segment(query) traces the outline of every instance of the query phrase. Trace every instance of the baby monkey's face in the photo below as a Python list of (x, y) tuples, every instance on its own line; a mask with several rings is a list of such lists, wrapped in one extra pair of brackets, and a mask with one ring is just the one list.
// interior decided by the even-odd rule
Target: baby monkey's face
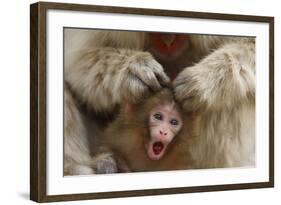
[(166, 149), (169, 144), (174, 138), (178, 133), (181, 130), (183, 122), (182, 123), (182, 118), (179, 111), (176, 106), (175, 102), (170, 103), (165, 103), (157, 106), (152, 109), (149, 114), (149, 129), (150, 137), (148, 143), (146, 144), (146, 148), (148, 157), (152, 160), (158, 160), (162, 158), (165, 153)]

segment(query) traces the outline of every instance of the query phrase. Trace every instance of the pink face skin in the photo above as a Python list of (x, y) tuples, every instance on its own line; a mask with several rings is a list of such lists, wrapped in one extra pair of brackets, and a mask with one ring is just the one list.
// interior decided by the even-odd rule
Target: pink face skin
[(182, 119), (177, 109), (176, 108), (174, 103), (172, 103), (168, 104), (160, 105), (151, 110), (149, 118), (150, 135), (150, 139), (146, 146), (147, 152), (148, 157), (152, 160), (158, 160), (162, 158), (165, 152), (168, 145), (173, 139), (180, 130), (182, 126)]

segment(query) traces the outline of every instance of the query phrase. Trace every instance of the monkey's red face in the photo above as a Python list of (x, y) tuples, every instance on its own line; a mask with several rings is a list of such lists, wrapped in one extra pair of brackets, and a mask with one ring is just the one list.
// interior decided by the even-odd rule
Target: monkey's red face
[(178, 57), (181, 56), (182, 52), (188, 48), (189, 46), (189, 39), (188, 35), (176, 34), (156, 33), (151, 33), (149, 34), (150, 48), (151, 50), (154, 55), (164, 60), (168, 61), (173, 60)]
[(174, 103), (170, 104), (160, 105), (151, 110), (149, 120), (150, 138), (148, 143), (146, 144), (146, 148), (148, 157), (152, 160), (158, 160), (162, 158), (166, 151), (167, 147), (169, 144), (180, 130), (182, 126), (182, 119), (177, 109), (176, 108)]

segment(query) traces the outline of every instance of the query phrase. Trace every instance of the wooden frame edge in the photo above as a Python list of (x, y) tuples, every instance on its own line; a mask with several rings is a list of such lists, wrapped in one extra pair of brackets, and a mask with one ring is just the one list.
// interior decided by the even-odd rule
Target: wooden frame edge
[(113, 192), (89, 193), (65, 195), (56, 195), (46, 196), (41, 202), (49, 202), (70, 201), (85, 200), (98, 199), (115, 198), (134, 197), (149, 196), (164, 195), (181, 194), (201, 192), (225, 191), (229, 191), (247, 189), (253, 189), (272, 188), (273, 184), (270, 182), (261, 182), (259, 183), (250, 183), (238, 184), (222, 185), (204, 186), (192, 187), (170, 188), (160, 189), (138, 190), (123, 191)]
[(49, 2), (39, 2), (40, 6), (44, 7), (46, 9), (72, 10), (79, 11), (93, 12), (93, 10), (96, 12), (119, 13), (126, 14), (147, 15), (164, 16), (178, 17), (201, 18), (223, 20), (245, 21), (258, 22), (266, 22), (266, 23), (270, 21), (272, 17), (268, 16), (240, 15), (242, 14), (226, 14), (222, 13), (204, 12), (191, 11), (175, 10), (164, 10), (144, 8), (129, 7), (109, 6), (94, 5), (86, 4), (65, 3)]
[(275, 181), (274, 172), (274, 162), (274, 149), (274, 99), (274, 17), (270, 17), (268, 21), (269, 27), (269, 85), (269, 135), (269, 180), (272, 185), (273, 188), (274, 186), (274, 179)]
[(30, 82), (31, 80), (30, 89), (30, 199), (37, 202), (42, 202), (46, 200), (46, 9), (39, 2), (34, 4), (30, 5)]
[(39, 199), (38, 193), (39, 193), (37, 176), (39, 176), (38, 169), (38, 162), (37, 158), (38, 154), (38, 146), (33, 146), (38, 144), (38, 117), (35, 112), (38, 110), (38, 104), (37, 100), (38, 96), (37, 88), (38, 80), (38, 54), (37, 50), (38, 46), (38, 40), (37, 36), (38, 32), (38, 4), (30, 5), (30, 199), (36, 201)]

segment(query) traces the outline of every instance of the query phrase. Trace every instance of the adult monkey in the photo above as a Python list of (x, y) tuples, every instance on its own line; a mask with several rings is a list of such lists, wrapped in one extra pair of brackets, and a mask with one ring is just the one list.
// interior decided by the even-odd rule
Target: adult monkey
[[(255, 40), (251, 38), (211, 36), (207, 35), (194, 35), (172, 34), (114, 31), (94, 31), (68, 30), (66, 34), (66, 39), (84, 35), (85, 42), (79, 44), (83, 49), (76, 53), (72, 52), (66, 53), (65, 81), (69, 88), (64, 91), (73, 101), (77, 101), (95, 113), (113, 113), (116, 107), (126, 98), (136, 102), (149, 91), (161, 89), (161, 85), (168, 83), (170, 77), (173, 81), (173, 85), (176, 97), (186, 110), (200, 110), (202, 117), (200, 133), (191, 146), (186, 148), (190, 150), (195, 162), (193, 168), (228, 167), (250, 165), (254, 165), (255, 123)], [(71, 124), (76, 126), (71, 132), (65, 132), (65, 151), (66, 167), (70, 167), (70, 172), (76, 174), (95, 173), (84, 167), (89, 167), (81, 158), (86, 154), (78, 151), (81, 147), (80, 140), (85, 148), (90, 146), (88, 141), (86, 132), (80, 132), (80, 128), (85, 126), (86, 122), (74, 118), (66, 120), (65, 128)], [(65, 103), (66, 110), (75, 109), (82, 119), (83, 115), (75, 103)], [(66, 42), (66, 52), (71, 51), (70, 44)], [(72, 156), (75, 148), (77, 157)], [(105, 170), (103, 172), (111, 172), (112, 170)], [(98, 135), (97, 127), (94, 132)], [(95, 159), (90, 159), (96, 164)], [(91, 151), (88, 149), (86, 155)]]

